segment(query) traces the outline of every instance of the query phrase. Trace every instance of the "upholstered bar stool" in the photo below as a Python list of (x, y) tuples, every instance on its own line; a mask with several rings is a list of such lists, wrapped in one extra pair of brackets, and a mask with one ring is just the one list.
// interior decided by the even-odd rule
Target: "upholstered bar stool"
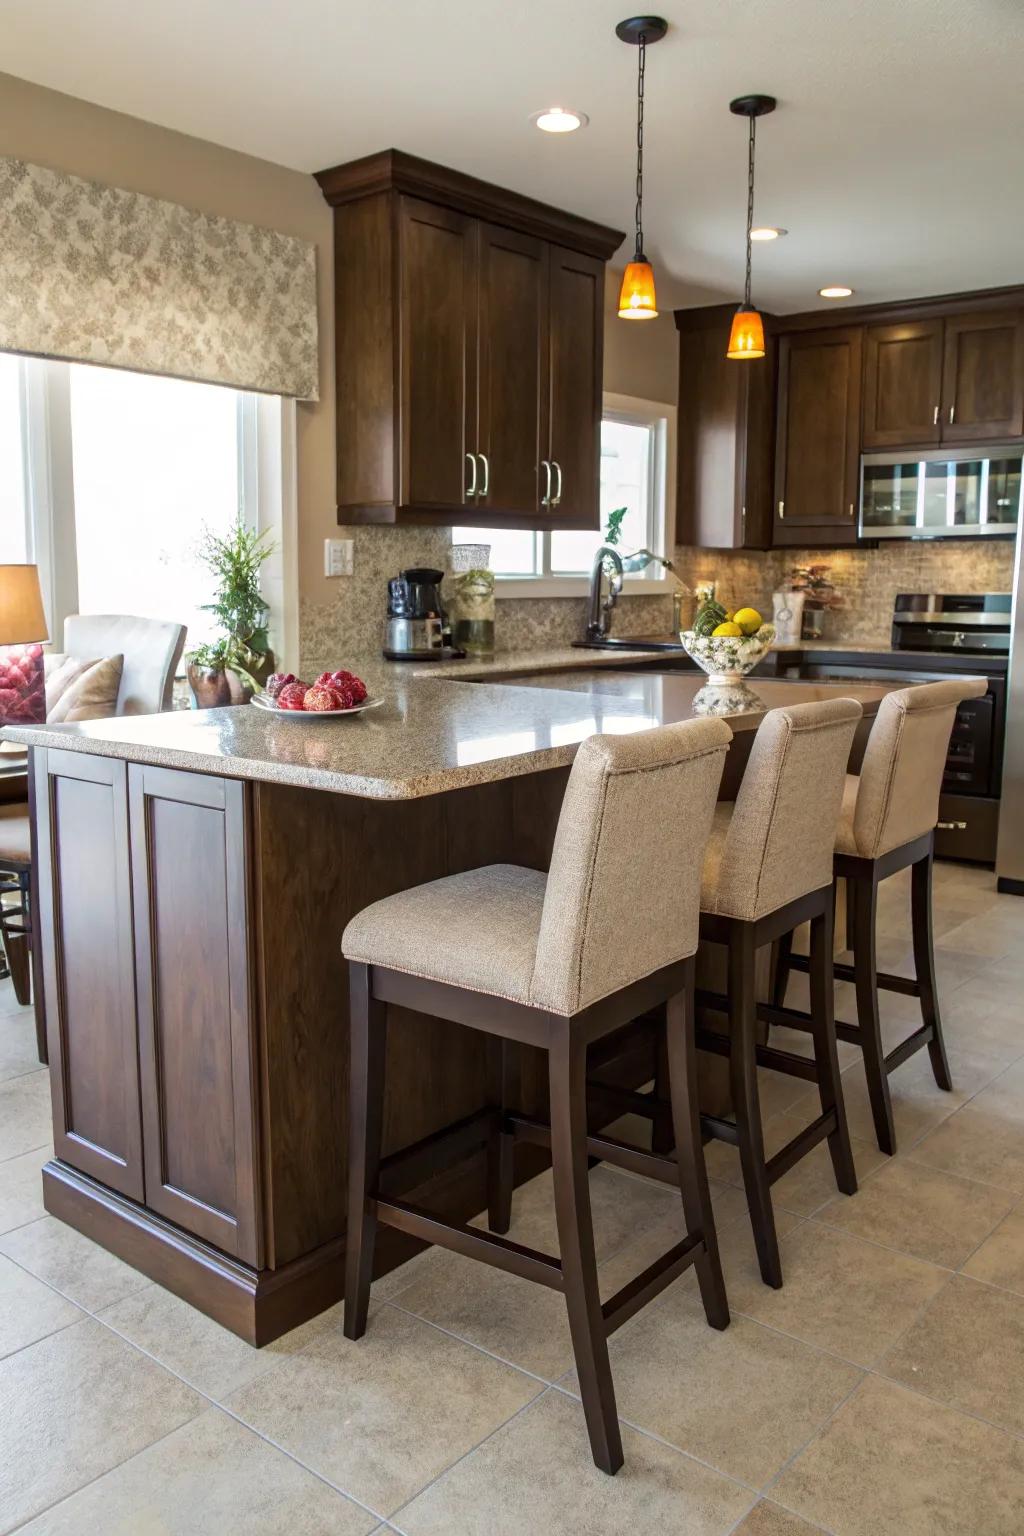
[[(934, 833), (949, 741), (959, 703), (986, 693), (985, 678), (965, 678), (921, 685), (889, 693), (882, 702), (871, 731), (859, 775), (847, 775), (835, 850), (834, 875), (846, 881), (849, 920), (847, 932), (854, 963), (834, 963), (834, 977), (855, 984), (858, 1023), (837, 1022), (837, 1037), (861, 1047), (878, 1147), (889, 1155), (896, 1153), (896, 1140), (888, 1075), (926, 1045), (937, 1086), (948, 1091), (953, 1088), (942, 1035), (935, 972), (932, 929), (932, 878)], [(910, 865), (914, 979), (878, 971), (876, 947), (877, 903), (880, 882)], [(920, 999), (923, 1024), (886, 1055), (882, 1042), (879, 1009), (879, 987)], [(808, 957), (791, 953), (791, 935), (781, 944), (776, 974), (776, 1002), (783, 1004), (790, 969), (807, 970)], [(782, 1009), (776, 1021), (806, 1028), (805, 1018), (794, 1010)]]
[[(376, 1228), (380, 1222), (564, 1293), (594, 1461), (613, 1474), (623, 1461), (606, 1337), (692, 1263), (709, 1323), (723, 1329), (729, 1320), (704, 1164), (697, 1106), (692, 1002), (701, 866), (731, 732), (722, 721), (700, 719), (627, 736), (593, 736), (579, 748), (565, 792), (548, 875), (512, 865), (491, 866), (437, 880), (375, 903), (347, 924), (341, 946), (350, 964), (351, 1050), (345, 1334), (355, 1340), (365, 1331)], [(510, 1042), (523, 1042), (547, 1050), (551, 1115), (547, 1125), (495, 1104), (489, 1176), (491, 1225), (508, 1231), (511, 1188), (511, 1146), (516, 1134), (551, 1145), (559, 1258), (442, 1218), (380, 1192), (386, 1015), (389, 1002), (442, 1017)], [(670, 1159), (587, 1133), (586, 1048), (646, 1011), (667, 1004), (668, 1058), (676, 1156)], [(600, 1299), (587, 1174), (588, 1155), (642, 1170), (680, 1187), (686, 1237), (603, 1304)], [(635, 835), (638, 825), (658, 825), (664, 844), (653, 861)]]
[[(697, 1046), (728, 1057), (735, 1120), (703, 1115), (703, 1131), (738, 1147), (761, 1274), (767, 1285), (781, 1287), (782, 1275), (770, 1186), (823, 1140), (827, 1139), (838, 1188), (852, 1195), (857, 1186), (839, 1076), (831, 976), (833, 913), (832, 855), (851, 746), (862, 709), (854, 700), (840, 699), (769, 711), (758, 729), (735, 803), (717, 806), (702, 875), (700, 938), (723, 944), (727, 951), (727, 994), (698, 991), (697, 1001), (728, 1016), (729, 1034), (698, 1027)], [(814, 1060), (757, 1043), (756, 952), (809, 921)], [(765, 1155), (757, 1078), (758, 1064), (817, 1083), (822, 1114), (769, 1159)]]

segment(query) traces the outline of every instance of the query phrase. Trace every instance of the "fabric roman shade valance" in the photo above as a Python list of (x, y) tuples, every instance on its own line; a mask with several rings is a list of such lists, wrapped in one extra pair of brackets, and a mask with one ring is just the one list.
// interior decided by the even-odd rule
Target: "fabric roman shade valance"
[(306, 399), (318, 399), (316, 276), (316, 247), (301, 239), (0, 156), (0, 350), (119, 367)]

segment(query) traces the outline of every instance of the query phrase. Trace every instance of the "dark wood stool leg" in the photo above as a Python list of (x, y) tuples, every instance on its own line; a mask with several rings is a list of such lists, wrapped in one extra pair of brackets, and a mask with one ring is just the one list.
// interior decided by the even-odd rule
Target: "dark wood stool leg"
[(932, 887), (933, 855), (930, 850), (927, 857), (916, 862), (912, 867), (912, 926), (915, 972), (920, 988), (920, 1000), (923, 1022), (933, 1029), (933, 1038), (927, 1045), (936, 1084), (945, 1091), (952, 1091), (953, 1085), (941, 1029), (934, 957), (932, 921)]
[(876, 938), (877, 886), (872, 876), (848, 876), (847, 881), (847, 899), (853, 910), (853, 956), (859, 1033), (864, 1059), (865, 1072), (878, 1146), (886, 1154), (893, 1155), (897, 1149), (891, 1100), (881, 1035), (878, 995)]
[(811, 920), (810, 945), (810, 1008), (814, 1026), (814, 1042), (820, 1100), (823, 1113), (835, 1109), (837, 1125), (828, 1142), (837, 1184), (841, 1192), (851, 1195), (857, 1191), (857, 1181), (848, 1128), (839, 1067), (835, 1028), (833, 963), (834, 925), (834, 891), (829, 896), (824, 913)]
[(371, 996), (369, 967), (350, 962), (350, 1010), (351, 1032), (348, 1149), (348, 1200), (344, 1316), (344, 1335), (352, 1340), (362, 1337), (366, 1327), (377, 1220), (374, 1206), (379, 1174), (382, 1131), (386, 1037), (386, 1006)]
[(685, 1223), (688, 1234), (702, 1234), (705, 1251), (694, 1261), (708, 1324), (720, 1330), (728, 1326), (730, 1318), (718, 1247), (700, 1128), (694, 997), (695, 960), (691, 957), (688, 965), (685, 988), (668, 1002), (665, 1034), (676, 1153)]
[(793, 948), (793, 933), (789, 932), (780, 937), (773, 947), (772, 1003), (779, 1008), (784, 1006), (791, 970), (790, 964)]
[(492, 1102), (497, 1110), (488, 1140), (487, 1159), (488, 1225), (491, 1231), (501, 1234), (509, 1232), (514, 1181), (514, 1135), (508, 1125), (506, 1115), (514, 1106), (512, 1043), (503, 1038), (494, 1037), (488, 1044), (491, 1051)]
[(574, 1036), (569, 1020), (554, 1019), (549, 1050), (550, 1112), (555, 1207), (567, 1310), (582, 1399), (594, 1461), (601, 1470), (613, 1475), (624, 1462), (598, 1282), (587, 1168), (586, 1048), (582, 1040)]
[(732, 923), (728, 947), (728, 986), (730, 1033), (730, 1079), (738, 1132), (741, 1165), (762, 1278), (770, 1287), (781, 1288), (782, 1274), (764, 1148), (756, 1070), (756, 1015), (755, 954), (751, 927), (737, 920)]
[(652, 1120), (651, 1139), (651, 1151), (668, 1156), (674, 1148), (673, 1119), (671, 1104), (670, 1064), (666, 1025), (664, 1021), (656, 1035), (656, 1064), (654, 1082), (654, 1096), (665, 1108), (658, 1111)]

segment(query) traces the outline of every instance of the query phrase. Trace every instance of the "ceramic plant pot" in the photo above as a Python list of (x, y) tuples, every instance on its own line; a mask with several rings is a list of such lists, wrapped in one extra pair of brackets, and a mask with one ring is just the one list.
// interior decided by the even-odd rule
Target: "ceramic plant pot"
[(188, 663), (187, 676), (192, 695), (194, 708), (203, 709), (247, 704), (253, 696), (254, 688), (229, 670), (203, 667)]

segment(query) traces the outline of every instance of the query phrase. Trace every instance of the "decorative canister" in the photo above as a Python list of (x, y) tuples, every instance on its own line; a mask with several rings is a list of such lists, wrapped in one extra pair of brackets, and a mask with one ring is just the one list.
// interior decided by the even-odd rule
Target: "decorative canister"
[(805, 594), (801, 591), (778, 591), (773, 594), (773, 622), (776, 632), (776, 645), (798, 643), (801, 639)]
[(451, 546), (449, 561), (454, 612), (453, 638), (457, 647), (472, 655), (487, 656), (493, 654), (495, 645), (495, 576), (488, 566), (490, 546), (486, 544), (456, 544)]

